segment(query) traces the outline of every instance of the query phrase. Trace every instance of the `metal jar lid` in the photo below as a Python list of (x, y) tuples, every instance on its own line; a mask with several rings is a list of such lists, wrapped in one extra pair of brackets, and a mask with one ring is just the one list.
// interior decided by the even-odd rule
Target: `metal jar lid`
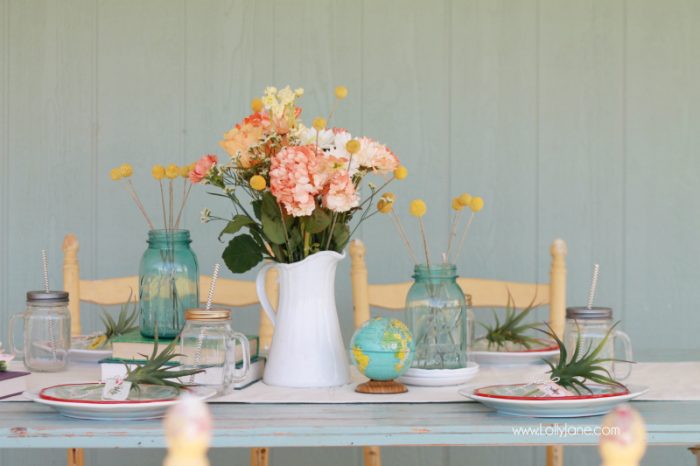
[(590, 308), (583, 306), (579, 307), (568, 307), (566, 311), (566, 318), (569, 319), (583, 320), (606, 319), (612, 319), (613, 312), (611, 307), (594, 307)]
[(231, 312), (230, 310), (218, 308), (219, 309), (209, 309), (195, 308), (193, 309), (188, 309), (185, 314), (185, 319), (188, 321), (225, 321), (230, 320), (231, 316)]
[(65, 291), (27, 291), (26, 298), (28, 303), (68, 303), (69, 299), (69, 294)]

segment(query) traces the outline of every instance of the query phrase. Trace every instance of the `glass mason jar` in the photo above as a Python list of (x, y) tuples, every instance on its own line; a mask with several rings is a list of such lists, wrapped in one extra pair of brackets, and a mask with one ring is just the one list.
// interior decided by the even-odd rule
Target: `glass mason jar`
[[(55, 372), (65, 369), (68, 361), (68, 353), (71, 343), (71, 319), (68, 307), (68, 293), (64, 291), (29, 291), (27, 295), (26, 311), (15, 315), (10, 319), (8, 340), (14, 354), (23, 356), (25, 366), (30, 370), (38, 372)], [(19, 319), (23, 319), (24, 327), (23, 350), (18, 349), (15, 345), (14, 334), (15, 325)]]
[[(563, 341), (568, 354), (573, 355), (578, 340), (580, 337), (580, 356), (590, 349), (596, 348), (613, 326), (613, 313), (611, 308), (603, 307), (568, 307), (566, 313), (566, 320)], [(630, 338), (626, 333), (619, 330), (613, 330), (598, 356), (604, 359), (615, 359), (615, 341), (622, 341), (624, 354), (620, 359), (627, 361), (633, 361), (632, 348)], [(624, 373), (614, 361), (600, 364), (617, 378), (621, 380), (627, 378), (631, 371), (631, 364), (624, 363)]]
[(471, 336), (468, 325), (468, 315), (464, 292), (457, 283), (456, 265), (451, 264), (438, 264), (429, 266), (416, 264), (413, 277), (415, 281), (408, 292), (406, 303), (408, 325), (413, 334), (415, 345), (415, 355), (412, 367), (424, 369), (455, 369), (468, 367), (468, 350)]
[(186, 323), (181, 335), (181, 345), (180, 350), (183, 369), (204, 369), (205, 372), (191, 376), (184, 383), (208, 386), (216, 389), (218, 393), (226, 393), (230, 391), (233, 383), (244, 380), (250, 365), (250, 349), (249, 342), (245, 335), (232, 330), (230, 323), (231, 314), (229, 310), (223, 309), (191, 309), (186, 312)]
[(199, 276), (197, 259), (190, 247), (190, 232), (186, 230), (151, 230), (148, 234), (148, 246), (141, 259), (139, 275), (140, 331), (143, 336), (153, 338), (157, 332), (158, 336), (164, 338), (174, 338), (179, 334), (185, 323), (184, 314), (186, 309), (195, 308), (199, 305)]

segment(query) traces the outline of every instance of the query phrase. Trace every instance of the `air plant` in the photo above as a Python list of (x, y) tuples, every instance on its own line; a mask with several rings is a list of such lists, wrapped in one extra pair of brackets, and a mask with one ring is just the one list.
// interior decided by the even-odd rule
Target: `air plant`
[(583, 353), (581, 346), (581, 334), (578, 333), (574, 351), (570, 358), (565, 345), (548, 324), (548, 330), (541, 330), (554, 340), (558, 345), (560, 354), (557, 364), (544, 360), (550, 366), (550, 378), (560, 386), (575, 391), (578, 395), (584, 391), (592, 394), (593, 392), (586, 382), (592, 382), (596, 384), (627, 389), (623, 384), (614, 379), (604, 364), (610, 362), (633, 362), (612, 358), (603, 358), (599, 356), (615, 328), (620, 322), (616, 322), (608, 331), (601, 341), (593, 349), (591, 344)]
[(136, 300), (132, 301), (130, 296), (128, 302), (122, 305), (118, 316), (117, 321), (104, 309), (100, 317), (105, 327), (104, 332), (98, 334), (91, 338), (88, 344), (88, 349), (94, 350), (106, 347), (110, 343), (113, 338), (130, 332), (138, 329), (137, 318), (138, 320), (138, 306)]
[(522, 323), (532, 310), (536, 308), (534, 298), (528, 306), (518, 312), (515, 305), (515, 301), (509, 290), (508, 295), (508, 301), (506, 307), (506, 316), (502, 324), (495, 310), (493, 312), (495, 320), (495, 325), (489, 326), (480, 322), (479, 323), (487, 332), (483, 338), (488, 342), (488, 348), (491, 349), (494, 345), (498, 350), (506, 347), (508, 343), (518, 344), (523, 346), (528, 349), (533, 345), (541, 343), (541, 339), (527, 335), (527, 332), (533, 329), (539, 329), (540, 323), (532, 323), (526, 324)]
[(158, 353), (158, 340), (156, 335), (153, 351), (150, 357), (142, 354), (146, 361), (131, 370), (127, 364), (127, 374), (124, 380), (132, 383), (132, 389), (138, 389), (140, 384), (146, 384), (168, 386), (180, 389), (184, 388), (186, 384), (180, 383), (178, 379), (191, 376), (205, 371), (202, 369), (186, 369), (176, 370), (181, 364), (172, 360), (183, 355), (174, 352), (178, 338), (174, 339), (162, 352)]

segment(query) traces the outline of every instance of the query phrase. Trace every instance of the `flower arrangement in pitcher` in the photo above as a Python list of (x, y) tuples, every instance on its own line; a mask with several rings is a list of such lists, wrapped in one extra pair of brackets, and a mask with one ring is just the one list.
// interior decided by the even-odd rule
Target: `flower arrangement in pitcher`
[[(228, 153), (228, 160), (220, 164), (216, 155), (206, 155), (199, 160), (190, 174), (191, 182), (209, 184), (223, 190), (223, 194), (211, 193), (231, 199), (236, 213), (230, 218), (214, 217), (209, 209), (202, 211), (202, 221), (219, 220), (227, 222), (219, 237), (233, 235), (222, 256), (228, 268), (235, 273), (247, 272), (265, 258), (284, 263), (297, 262), (318, 251), (342, 251), (358, 225), (376, 212), (373, 200), (392, 180), (405, 178), (407, 171), (388, 147), (367, 137), (354, 137), (345, 129), (329, 126), (339, 102), (347, 97), (348, 90), (342, 86), (336, 87), (334, 104), (327, 117), (316, 117), (309, 128), (300, 120), (301, 110), (295, 103), (304, 93), (303, 89), (293, 90), (288, 86), (282, 89), (267, 86), (262, 97), (253, 99), (251, 106), (252, 113), (226, 133), (220, 145)], [(360, 192), (363, 179), (369, 174), (378, 175), (382, 181), (379, 186), (368, 183), (369, 194), (363, 201)], [(351, 227), (351, 222), (358, 213), (360, 218)]]

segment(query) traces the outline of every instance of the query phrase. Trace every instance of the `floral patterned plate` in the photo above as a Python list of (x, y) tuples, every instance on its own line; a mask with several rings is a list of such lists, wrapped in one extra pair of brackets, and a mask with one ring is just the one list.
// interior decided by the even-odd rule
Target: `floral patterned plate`
[[(128, 399), (124, 401), (102, 400), (101, 396), (104, 383), (78, 383), (59, 385), (45, 388), (37, 394), (25, 392), (25, 396), (38, 403), (52, 407), (65, 416), (74, 418), (96, 420), (141, 420), (162, 418), (169, 407), (177, 403), (182, 390), (176, 388), (151, 385), (142, 385), (140, 391), (132, 390)], [(204, 387), (193, 387), (186, 390), (202, 399), (208, 399), (216, 394), (216, 390)]]
[(626, 388), (598, 386), (591, 386), (593, 394), (554, 397), (550, 396), (532, 395), (532, 384), (514, 384), (512, 385), (497, 385), (479, 388), (474, 390), (460, 390), (460, 394), (493, 408), (501, 414), (535, 417), (582, 417), (606, 414), (617, 405), (638, 397), (647, 392), (649, 388), (641, 386), (630, 386)]

